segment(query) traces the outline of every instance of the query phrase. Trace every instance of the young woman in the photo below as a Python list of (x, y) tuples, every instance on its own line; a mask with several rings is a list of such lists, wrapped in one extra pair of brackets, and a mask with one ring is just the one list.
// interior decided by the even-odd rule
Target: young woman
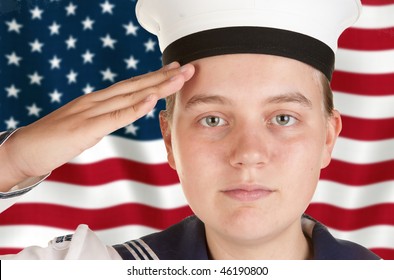
[(15, 199), (39, 183), (52, 170), (98, 142), (105, 135), (136, 120), (151, 111), (159, 98), (167, 98), (167, 108), (160, 116), (163, 137), (168, 153), (168, 162), (177, 172), (187, 200), (195, 215), (164, 231), (111, 247), (103, 245), (87, 226), (81, 225), (72, 237), (54, 239), (47, 248), (30, 247), (15, 255), (2, 258), (90, 259), (380, 259), (372, 252), (357, 244), (335, 239), (322, 224), (303, 214), (313, 196), (321, 170), (329, 164), (332, 150), (341, 128), (340, 114), (333, 108), (332, 95), (329, 84), (333, 70), (337, 39), (341, 32), (359, 17), (361, 3), (355, 0), (245, 1), (140, 0), (137, 5), (137, 15), (143, 27), (159, 36), (165, 67), (159, 71), (121, 82), (101, 91), (79, 98), (33, 124), (3, 135), (3, 144), (0, 150), (2, 165), (0, 169), (1, 205), (6, 209)]

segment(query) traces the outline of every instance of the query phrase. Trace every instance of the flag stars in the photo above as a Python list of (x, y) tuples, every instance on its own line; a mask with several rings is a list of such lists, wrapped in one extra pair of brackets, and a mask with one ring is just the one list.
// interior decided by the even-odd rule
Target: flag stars
[(112, 9), (116, 6), (112, 4), (107, 0), (104, 3), (100, 4), (100, 5), (102, 9), (102, 14), (108, 13), (112, 15), (113, 13)]
[(95, 89), (94, 87), (90, 86), (89, 82), (82, 90), (84, 94), (88, 94), (94, 91)]
[(57, 34), (55, 35), (59, 35), (59, 30), (61, 26), (62, 25), (57, 24), (55, 21), (48, 27), (50, 30), (50, 34), (51, 36)]
[(74, 38), (71, 34), (68, 39), (65, 41), (67, 46), (67, 49), (73, 49), (71, 48), (75, 49), (76, 48), (76, 44), (77, 40), (78, 39)]
[(131, 69), (137, 70), (137, 65), (139, 62), (139, 60), (135, 59), (134, 56), (130, 56), (130, 58), (126, 59), (123, 60), (126, 62), (127, 66), (126, 65), (127, 69), (133, 68)]
[(23, 26), (23, 25), (18, 23), (14, 18), (12, 21), (7, 21), (6, 23), (8, 26), (8, 32), (12, 32), (12, 31), (17, 33), (20, 34), (20, 30)]
[(5, 120), (6, 126), (7, 126), (7, 130), (12, 129), (16, 129), (19, 123), (19, 121), (15, 120), (12, 115), (9, 120)]
[(30, 11), (31, 15), (32, 13), (32, 17), (33, 21), (34, 19), (38, 19), (41, 20), (42, 18), (42, 16), (43, 10), (39, 9), (38, 6), (35, 6), (35, 8), (31, 10)]
[(77, 81), (77, 79), (78, 73), (73, 71), (74, 70), (70, 70), (69, 74), (66, 75), (66, 76), (68, 80), (68, 84), (76, 83)]
[(102, 47), (104, 48), (107, 47), (113, 49), (114, 49), (114, 44), (118, 41), (116, 40), (111, 38), (109, 34), (107, 34), (106, 37), (100, 37), (100, 39), (103, 43)]
[(156, 43), (157, 42), (153, 41), (150, 37), (148, 41), (144, 43), (145, 49), (146, 52), (155, 51), (155, 47)]
[(10, 87), (4, 89), (7, 91), (7, 97), (11, 97), (18, 98), (18, 94), (20, 91), (20, 89), (17, 89), (13, 83)]
[(93, 27), (94, 21), (92, 20), (88, 17), (83, 21), (82, 20), (83, 30), (93, 30)]
[(93, 63), (93, 58), (95, 55), (96, 54), (92, 53), (88, 50), (82, 55), (84, 65), (85, 64), (89, 63)]
[(34, 116), (39, 117), (40, 111), (42, 111), (42, 109), (38, 107), (37, 106), (34, 102), (31, 106), (26, 106), (26, 108), (28, 111), (28, 116)]
[(19, 66), (19, 63), (21, 59), (22, 61), (22, 57), (17, 56), (15, 52), (10, 53), (12, 54), (6, 55), (5, 55), (8, 60), (8, 65), (12, 65), (13, 64), (17, 66)]
[(51, 63), (51, 69), (60, 69), (60, 67), (61, 59), (60, 59), (55, 55), (51, 60), (49, 60), (50, 65)]
[(152, 119), (150, 118), (154, 119), (155, 117), (155, 113), (156, 109), (155, 108), (152, 110), (147, 114), (146, 114), (145, 118), (148, 119)]
[(77, 6), (75, 5), (74, 5), (71, 1), (67, 7), (65, 7), (66, 11), (66, 15), (68, 16), (73, 15), (77, 14), (76, 13)]
[(41, 76), (36, 72), (32, 73), (34, 74), (28, 75), (28, 76), (30, 80), (30, 84), (34, 84), (41, 85), (41, 81), (43, 78), (43, 76)]
[(130, 22), (126, 25), (125, 23), (123, 26), (126, 30), (126, 35), (132, 35), (137, 36), (137, 30), (140, 28), (132, 23), (134, 22)]
[(135, 136), (137, 135), (137, 130), (140, 128), (134, 125), (135, 124), (131, 124), (125, 127), (125, 133), (127, 134), (131, 134)]
[(41, 53), (42, 51), (42, 47), (45, 45), (39, 41), (37, 40), (39, 39), (35, 39), (35, 41), (30, 43), (29, 43), (31, 47), (31, 52), (37, 52)]
[(111, 82), (114, 82), (114, 78), (118, 75), (117, 74), (112, 72), (109, 67), (104, 71), (100, 71), (101, 75), (102, 73), (103, 79), (101, 80), (105, 81), (107, 80)]
[(61, 103), (62, 92), (61, 94), (56, 88), (53, 92), (49, 93), (49, 95), (51, 99), (51, 103)]

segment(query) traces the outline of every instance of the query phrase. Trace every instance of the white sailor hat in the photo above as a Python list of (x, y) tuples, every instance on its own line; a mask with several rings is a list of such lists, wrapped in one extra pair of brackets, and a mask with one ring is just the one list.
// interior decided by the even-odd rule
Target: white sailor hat
[(338, 38), (344, 30), (356, 22), (361, 12), (361, 0), (138, 0), (136, 8), (136, 15), (141, 26), (158, 37), (160, 48), (163, 54), (163, 63), (167, 64), (173, 61), (177, 61), (183, 64), (202, 58), (216, 55), (238, 53), (256, 53), (276, 55), (297, 59), (314, 67), (322, 72), (330, 81), (334, 70), (334, 64)]

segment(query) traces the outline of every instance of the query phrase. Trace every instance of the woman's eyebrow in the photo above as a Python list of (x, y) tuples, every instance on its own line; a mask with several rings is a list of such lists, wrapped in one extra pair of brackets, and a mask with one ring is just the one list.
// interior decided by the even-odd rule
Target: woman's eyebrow
[[(308, 108), (312, 109), (312, 102), (306, 97), (302, 94), (298, 92), (292, 92), (290, 93), (286, 93), (269, 97), (263, 101), (265, 104), (269, 104), (292, 103), (296, 103)], [(221, 95), (217, 95), (197, 94), (189, 99), (186, 103), (185, 108), (188, 109), (201, 104), (211, 104), (228, 105), (232, 104), (231, 100)]]
[(223, 96), (219, 95), (211, 95), (201, 94), (197, 94), (189, 99), (186, 104), (184, 108), (189, 109), (197, 105), (202, 104), (214, 104), (227, 105), (231, 105), (232, 102), (227, 98)]
[(304, 95), (298, 92), (290, 92), (292, 93), (287, 93), (274, 96), (270, 97), (265, 100), (266, 103), (272, 103), (276, 104), (285, 103), (297, 103), (303, 106), (311, 109), (312, 107), (312, 103), (310, 99), (309, 99)]

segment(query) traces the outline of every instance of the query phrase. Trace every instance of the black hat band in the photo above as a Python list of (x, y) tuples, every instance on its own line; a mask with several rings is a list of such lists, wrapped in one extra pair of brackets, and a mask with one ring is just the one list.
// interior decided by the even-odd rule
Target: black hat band
[(201, 58), (226, 54), (248, 53), (276, 55), (295, 59), (310, 65), (323, 73), (330, 82), (334, 69), (335, 55), (331, 48), (322, 42), (312, 37), (295, 32), (279, 29), (263, 27), (228, 27), (208, 30), (188, 35), (177, 40), (170, 44), (163, 52), (163, 64), (165, 65), (177, 60), (182, 65)]

